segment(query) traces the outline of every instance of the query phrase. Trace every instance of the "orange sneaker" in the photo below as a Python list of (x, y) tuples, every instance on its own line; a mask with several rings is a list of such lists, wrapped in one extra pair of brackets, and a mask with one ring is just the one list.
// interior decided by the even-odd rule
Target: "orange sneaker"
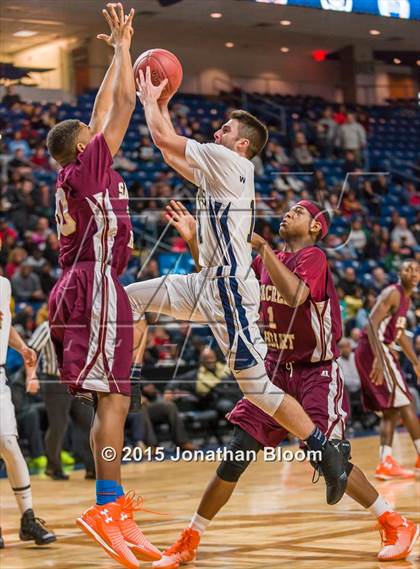
[(96, 505), (89, 508), (76, 520), (76, 524), (90, 537), (96, 541), (106, 552), (111, 557), (122, 565), (129, 569), (136, 569), (140, 566), (138, 561), (125, 542), (119, 524), (121, 509), (120, 505), (114, 502), (102, 506)]
[(415, 465), (415, 472), (418, 474), (420, 474), (420, 455), (418, 455), (417, 458)]
[(385, 460), (376, 467), (375, 477), (382, 480), (398, 479), (402, 479), (413, 478), (416, 474), (411, 470), (405, 469), (398, 464), (393, 457), (389, 455), (385, 457)]
[(119, 523), (122, 534), (126, 543), (135, 555), (142, 561), (155, 561), (161, 559), (162, 555), (160, 551), (155, 546), (151, 544), (138, 527), (134, 520), (134, 512), (143, 509), (143, 500), (140, 496), (136, 496), (134, 492), (129, 492), (124, 496), (120, 497), (117, 501), (121, 508)]
[(378, 555), (378, 559), (383, 561), (400, 560), (405, 559), (410, 553), (419, 535), (419, 527), (414, 523), (410, 521), (406, 518), (395, 512), (386, 512), (378, 519), (380, 526), (380, 531), (382, 543), (382, 548)]
[(191, 528), (187, 528), (182, 533), (179, 539), (171, 547), (164, 551), (161, 560), (154, 562), (152, 567), (162, 569), (176, 569), (182, 565), (192, 562), (196, 559), (196, 555), (200, 540), (200, 536), (199, 532)]

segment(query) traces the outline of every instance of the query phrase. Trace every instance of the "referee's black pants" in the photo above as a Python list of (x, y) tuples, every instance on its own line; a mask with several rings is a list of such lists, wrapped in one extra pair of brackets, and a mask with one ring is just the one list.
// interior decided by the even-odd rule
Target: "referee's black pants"
[(73, 440), (77, 442), (77, 450), (83, 461), (87, 470), (94, 471), (94, 463), (90, 445), (90, 432), (93, 416), (93, 408), (85, 405), (70, 395), (65, 385), (61, 384), (59, 378), (53, 375), (41, 374), (42, 391), (49, 424), (45, 439), (46, 454), (48, 461), (48, 468), (56, 472), (62, 471), (60, 455), (70, 418), (75, 429)]

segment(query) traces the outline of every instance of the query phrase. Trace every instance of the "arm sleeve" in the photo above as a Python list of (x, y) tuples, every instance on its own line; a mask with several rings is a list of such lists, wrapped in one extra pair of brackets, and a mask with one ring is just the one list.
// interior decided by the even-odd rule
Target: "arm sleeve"
[(79, 166), (76, 170), (77, 174), (77, 180), (72, 180), (71, 185), (77, 189), (79, 193), (84, 195), (96, 193), (104, 189), (109, 179), (110, 170), (113, 162), (113, 158), (102, 132), (94, 136), (85, 149), (78, 157)]
[(44, 323), (37, 327), (28, 342), (28, 345), (36, 351), (39, 352), (41, 351), (50, 339), (50, 335), (49, 331), (48, 322), (44, 322)]
[(325, 255), (320, 249), (311, 247), (302, 251), (302, 253), (299, 257), (294, 273), (307, 285), (310, 290), (310, 297), (315, 302), (325, 301), (327, 296), (327, 260)]

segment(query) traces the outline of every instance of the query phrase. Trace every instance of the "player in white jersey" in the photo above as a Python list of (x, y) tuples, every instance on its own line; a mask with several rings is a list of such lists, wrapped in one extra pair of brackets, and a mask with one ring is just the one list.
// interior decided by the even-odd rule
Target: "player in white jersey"
[(322, 455), (321, 467), (327, 482), (327, 502), (336, 503), (344, 492), (347, 480), (346, 471), (347, 462), (345, 449), (338, 442), (339, 452), (331, 448), (325, 436), (314, 424), (296, 400), (271, 383), (267, 375), (264, 363), (267, 347), (261, 336), (258, 325), (259, 311), (259, 285), (251, 266), (251, 239), (254, 227), (255, 205), (254, 167), (250, 159), (260, 152), (267, 142), (268, 134), (266, 126), (246, 111), (239, 110), (231, 112), (230, 119), (214, 135), (214, 143), (202, 144), (178, 135), (173, 128), (166, 102), (157, 103), (166, 81), (153, 87), (149, 68), (139, 83), (139, 98), (143, 104), (147, 123), (152, 137), (167, 163), (198, 187), (197, 200), (197, 234), (198, 250), (193, 249), (195, 260), (200, 272), (188, 275), (171, 275), (130, 285), (126, 289), (132, 305), (135, 323), (135, 333), (138, 340), (137, 361), (141, 360), (144, 344), (145, 312), (163, 313), (181, 320), (199, 322), (209, 325), (242, 391), (249, 400), (306, 443), (312, 450), (320, 450)]
[[(33, 374), (36, 364), (36, 353), (27, 346), (11, 324), (11, 289), (10, 282), (5, 278), (0, 276), (0, 455), (5, 464), (9, 480), (22, 516), (19, 535), (21, 540), (26, 541), (34, 540), (37, 545), (46, 545), (56, 540), (56, 536), (46, 528), (43, 521), (35, 517), (32, 507), (32, 496), (28, 468), (17, 441), (18, 435), (14, 406), (12, 401), (10, 388), (7, 384), (5, 369), (6, 358), (8, 346), (12, 347), (21, 354), (27, 367), (27, 390), (34, 393), (39, 389), (39, 385)], [(4, 548), (4, 542), (0, 530), (0, 548)]]

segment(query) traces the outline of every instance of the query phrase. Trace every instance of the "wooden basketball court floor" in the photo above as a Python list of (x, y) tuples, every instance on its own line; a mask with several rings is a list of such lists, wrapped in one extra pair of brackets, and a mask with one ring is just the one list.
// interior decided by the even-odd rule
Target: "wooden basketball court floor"
[[(231, 500), (209, 527), (204, 537), (197, 562), (190, 566), (199, 569), (295, 568), (300, 569), (388, 569), (420, 567), (419, 546), (407, 561), (379, 562), (376, 557), (380, 542), (373, 517), (346, 496), (337, 506), (327, 506), (324, 501), (324, 484), (321, 479), (316, 485), (311, 484), (312, 470), (306, 463), (268, 463), (261, 460), (249, 467)], [(68, 482), (56, 482), (39, 476), (32, 477), (35, 511), (57, 533), (58, 541), (44, 548), (22, 543), (18, 538), (18, 511), (7, 480), (0, 480), (1, 523), (7, 547), (0, 552), (0, 569), (115, 569), (120, 567), (77, 529), (73, 521), (83, 509), (93, 503), (94, 483), (83, 479), (83, 471), (76, 471)], [(131, 464), (123, 468), (126, 489), (134, 489), (146, 497), (146, 507), (168, 514), (164, 516), (148, 513), (137, 514), (141, 527), (154, 544), (162, 548), (170, 545), (188, 522), (197, 505), (202, 492), (217, 466), (213, 462), (181, 463), (168, 462)], [(419, 479), (406, 481), (374, 482), (381, 494), (403, 513), (420, 522)], [(378, 437), (352, 440), (353, 459), (366, 473), (372, 482), (378, 454)], [(413, 466), (414, 450), (407, 434), (398, 434), (394, 440), (395, 457), (407, 466)], [(143, 562), (142, 567), (152, 567)]]

